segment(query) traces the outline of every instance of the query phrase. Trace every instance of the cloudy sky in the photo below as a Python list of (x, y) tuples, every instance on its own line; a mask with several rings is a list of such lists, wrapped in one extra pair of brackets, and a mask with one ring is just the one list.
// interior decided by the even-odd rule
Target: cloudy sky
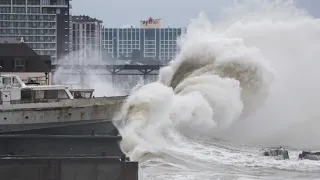
[[(195, 18), (203, 10), (209, 18), (213, 20), (218, 18), (222, 8), (230, 6), (234, 0), (72, 0), (72, 13), (75, 15), (88, 15), (103, 20), (104, 26), (111, 27), (120, 27), (126, 25), (138, 26), (140, 20), (144, 20), (150, 17), (159, 18), (163, 19), (164, 26), (177, 27), (186, 26), (191, 18)], [(308, 9), (311, 14), (317, 17), (320, 17), (320, 10), (317, 9), (320, 7), (320, 0), (299, 0), (299, 7)]]

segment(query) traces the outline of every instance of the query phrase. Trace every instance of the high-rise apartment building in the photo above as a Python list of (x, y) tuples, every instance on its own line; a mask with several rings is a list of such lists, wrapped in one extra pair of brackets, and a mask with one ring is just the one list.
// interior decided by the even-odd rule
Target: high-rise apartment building
[(80, 51), (76, 54), (84, 58), (91, 58), (89, 57), (101, 58), (102, 30), (102, 21), (88, 16), (72, 16), (72, 50), (75, 51)]
[(161, 28), (161, 19), (155, 19), (149, 18), (148, 20), (140, 22), (140, 28), (104, 28), (102, 35), (102, 45), (103, 49), (109, 53), (113, 57), (120, 59), (131, 59), (136, 57), (141, 58), (163, 60), (172, 60), (176, 55), (179, 51), (179, 47), (177, 41), (180, 36), (186, 32), (186, 28)]
[(70, 14), (70, 0), (0, 0), (0, 37), (12, 37), (21, 39), (40, 55), (50, 55), (52, 59), (52, 63), (55, 64), (57, 59), (61, 58), (69, 52), (70, 44), (70, 40), (69, 34), (71, 33), (70, 24), (71, 17)]

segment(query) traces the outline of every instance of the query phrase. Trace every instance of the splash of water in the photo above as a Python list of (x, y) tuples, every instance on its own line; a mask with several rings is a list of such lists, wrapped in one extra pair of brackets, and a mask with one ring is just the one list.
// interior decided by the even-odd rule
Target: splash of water
[(262, 105), (267, 93), (268, 86), (273, 78), (272, 72), (264, 62), (262, 57), (258, 49), (253, 47), (246, 47), (242, 39), (236, 38), (228, 38), (221, 36), (213, 31), (212, 27), (202, 14), (199, 19), (194, 21), (189, 27), (186, 36), (181, 38), (180, 48), (181, 52), (177, 58), (167, 67), (161, 70), (159, 81), (144, 86), (130, 96), (122, 109), (123, 114), (124, 128), (121, 132), (124, 140), (121, 142), (123, 150), (133, 157), (140, 158), (141, 152), (137, 153), (137, 149), (140, 149), (142, 144), (146, 145), (146, 142), (155, 141), (154, 137), (162, 137), (156, 133), (165, 134), (174, 127), (180, 127), (180, 130), (184, 132), (196, 131), (210, 135), (226, 129), (235, 121), (239, 119), (241, 115), (245, 117), (249, 115), (251, 111)]
[(320, 51), (316, 50), (320, 48), (320, 20), (312, 17), (302, 10), (296, 8), (294, 1), (275, 1), (271, 3), (268, 1), (254, 0), (233, 8), (237, 13), (234, 19), (227, 21), (228, 27), (218, 30), (222, 35), (231, 38), (241, 38), (249, 46), (253, 46), (257, 48), (265, 59), (269, 60), (276, 73), (276, 79), (270, 90), (268, 98), (263, 108), (259, 110), (243, 121), (234, 123), (231, 128), (222, 135), (223, 136), (235, 141), (245, 140), (245, 142), (250, 142), (263, 144), (278, 145), (285, 144), (293, 147), (302, 148), (319, 148), (320, 146), (315, 139), (320, 138), (320, 132), (315, 128), (320, 126), (318, 107), (320, 106), (319, 95), (320, 86), (316, 83), (320, 76), (318, 71)]
[(320, 124), (318, 119), (320, 115), (318, 109), (320, 103), (318, 94), (320, 87), (317, 82), (320, 76), (318, 69), (320, 53), (320, 22), (301, 10), (297, 9), (292, 1), (272, 1), (254, 0), (239, 4), (227, 9), (224, 21), (214, 24), (210, 23), (203, 14), (189, 24), (187, 33), (180, 41), (181, 52), (174, 61), (160, 71), (158, 82), (148, 84), (135, 91), (128, 99), (122, 109), (122, 115), (116, 123), (123, 138), (121, 145), (122, 149), (134, 160), (138, 160), (150, 153), (160, 156), (164, 149), (168, 147), (184, 147), (181, 143), (184, 136), (194, 137), (205, 136), (218, 137), (234, 142), (241, 142), (278, 145), (287, 145), (295, 147), (311, 148), (319, 147), (317, 140), (320, 136), (320, 132), (317, 128)]

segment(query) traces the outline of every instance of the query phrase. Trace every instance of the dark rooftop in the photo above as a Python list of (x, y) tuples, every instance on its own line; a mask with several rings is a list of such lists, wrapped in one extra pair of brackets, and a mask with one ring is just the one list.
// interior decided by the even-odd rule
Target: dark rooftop
[[(2, 66), (1, 71), (2, 72), (50, 72), (51, 70), (51, 59), (49, 55), (39, 55), (31, 48), (26, 44), (22, 42), (20, 43), (0, 43), (0, 65)], [(22, 69), (15, 67), (15, 61), (13, 61), (17, 58), (22, 59), (20, 60), (25, 60), (24, 68)]]
[(24, 43), (0, 43), (0, 56), (4, 57), (5, 56), (15, 56), (15, 57), (19, 56), (23, 57), (30, 56), (38, 56), (38, 54), (31, 48), (26, 44)]
[(91, 18), (90, 16), (82, 15), (78, 16), (72, 16), (72, 21), (75, 22), (97, 22), (102, 23), (102, 20), (99, 20), (95, 18)]

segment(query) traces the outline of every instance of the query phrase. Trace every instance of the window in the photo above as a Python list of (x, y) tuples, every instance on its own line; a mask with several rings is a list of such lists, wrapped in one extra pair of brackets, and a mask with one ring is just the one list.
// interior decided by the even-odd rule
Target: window
[(0, 3), (0, 4), (5, 5), (11, 5), (11, 1), (9, 0), (1, 0)]
[(13, 0), (13, 4), (16, 5), (25, 5), (26, 3), (26, 1), (24, 0)]
[(84, 98), (90, 98), (92, 93), (85, 93)]
[(91, 30), (94, 31), (96, 30), (96, 28), (94, 24), (91, 24)]
[(56, 90), (45, 90), (44, 93), (44, 98), (47, 99), (57, 99), (58, 97), (58, 91)]
[(44, 99), (44, 91), (35, 91), (35, 98), (38, 99)]
[(26, 13), (26, 9), (23, 7), (13, 7), (13, 13)]
[(24, 101), (28, 102), (32, 101), (32, 91), (30, 90), (21, 90), (21, 100)]
[(59, 90), (58, 93), (58, 98), (61, 99), (69, 99), (69, 98), (66, 92), (64, 91), (66, 90)]
[[(40, 8), (34, 7), (28, 7), (27, 11), (28, 9), (28, 13), (36, 13), (34, 14), (40, 13)], [(40, 17), (41, 17), (41, 16), (40, 15)]]
[(12, 81), (15, 86), (16, 87), (20, 87), (20, 84), (15, 76), (14, 78), (13, 76)]
[(0, 9), (0, 13), (11, 13), (11, 8), (9, 7), (1, 7)]
[(40, 0), (29, 0), (27, 1), (28, 5), (40, 5)]
[(18, 58), (14, 60), (14, 69), (17, 71), (24, 71), (25, 70), (25, 66), (26, 64), (25, 60), (23, 60)]
[(6, 85), (11, 84), (11, 78), (9, 77), (4, 77), (3, 80), (3, 84)]

